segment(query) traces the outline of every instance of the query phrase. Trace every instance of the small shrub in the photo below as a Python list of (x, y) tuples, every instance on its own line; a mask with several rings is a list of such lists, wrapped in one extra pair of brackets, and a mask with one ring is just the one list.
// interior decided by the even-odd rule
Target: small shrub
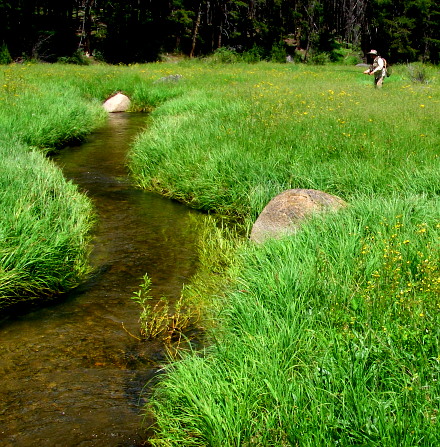
[(350, 65), (350, 66), (362, 63), (362, 58), (357, 54), (349, 54), (343, 59), (342, 63), (345, 65)]
[(295, 50), (293, 57), (293, 62), (296, 63), (301, 63), (305, 61), (305, 57), (304, 50)]
[(326, 65), (330, 60), (329, 55), (326, 53), (313, 53), (307, 58), (307, 62), (313, 65)]
[(238, 61), (239, 57), (236, 51), (228, 48), (222, 47), (223, 48), (218, 48), (213, 54), (210, 59), (214, 62), (221, 63), (233, 63)]
[(72, 56), (68, 57), (62, 57), (58, 58), (58, 62), (63, 63), (77, 65), (90, 65), (90, 61), (81, 50), (77, 50)]
[(4, 43), (3, 43), (0, 48), (0, 64), (3, 65), (7, 65), (11, 63), (12, 63), (12, 58), (9, 52), (7, 45)]
[(106, 62), (104, 55), (101, 51), (94, 51), (93, 53), (93, 57), (95, 61), (100, 62)]
[(264, 59), (264, 50), (256, 45), (254, 45), (251, 49), (243, 52), (241, 56), (243, 62), (250, 63), (256, 63)]
[(424, 65), (416, 65), (408, 64), (407, 67), (407, 72), (410, 80), (414, 83), (428, 84), (430, 81), (426, 68)]
[(287, 53), (285, 47), (282, 42), (278, 44), (274, 44), (272, 47), (270, 54), (270, 58), (271, 62), (284, 63), (286, 62)]

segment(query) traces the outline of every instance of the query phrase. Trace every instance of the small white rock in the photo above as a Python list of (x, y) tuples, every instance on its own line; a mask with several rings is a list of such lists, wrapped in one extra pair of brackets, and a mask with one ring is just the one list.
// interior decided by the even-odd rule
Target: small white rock
[(121, 93), (117, 93), (117, 94), (108, 99), (103, 105), (104, 109), (108, 112), (112, 113), (117, 112), (123, 112), (127, 111), (130, 106), (131, 102), (129, 98), (125, 95)]

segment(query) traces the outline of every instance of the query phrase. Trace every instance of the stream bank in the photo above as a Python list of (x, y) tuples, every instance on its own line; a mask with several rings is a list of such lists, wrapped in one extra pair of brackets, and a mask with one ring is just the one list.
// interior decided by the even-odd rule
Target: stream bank
[(93, 200), (98, 215), (90, 261), (95, 272), (89, 281), (65, 296), (62, 301), (24, 315), (9, 318), (0, 325), (0, 372), (3, 379), (0, 394), (0, 443), (5, 446), (107, 446), (139, 446), (144, 441), (140, 415), (146, 398), (141, 395), (145, 385), (156, 373), (165, 356), (160, 343), (140, 342), (127, 333), (139, 333), (139, 307), (130, 299), (146, 272), (153, 279), (152, 290), (154, 296), (178, 297), (183, 285), (195, 273), (197, 266), (196, 236), (193, 223), (203, 218), (201, 214), (178, 203), (134, 188), (126, 171), (126, 154), (131, 141), (145, 126), (146, 114), (111, 114), (107, 124), (92, 135), (84, 145), (65, 149), (53, 159), (63, 170), (65, 177), (79, 185)]

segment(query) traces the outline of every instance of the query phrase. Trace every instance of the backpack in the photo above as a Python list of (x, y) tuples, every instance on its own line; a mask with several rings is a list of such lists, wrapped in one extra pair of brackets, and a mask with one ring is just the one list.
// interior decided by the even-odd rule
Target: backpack
[(389, 67), (387, 62), (385, 58), (382, 57), (382, 59), (384, 63), (385, 75), (386, 77), (390, 77), (391, 75), (391, 68)]

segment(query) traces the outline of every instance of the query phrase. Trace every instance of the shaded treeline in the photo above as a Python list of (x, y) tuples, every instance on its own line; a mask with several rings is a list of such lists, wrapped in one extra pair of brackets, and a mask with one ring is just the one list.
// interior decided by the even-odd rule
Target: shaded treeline
[(207, 54), (224, 47), (242, 51), (254, 48), (264, 57), (275, 46), (286, 46), (289, 54), (300, 48), (304, 50), (306, 57), (309, 53), (332, 52), (336, 40), (364, 51), (374, 46), (394, 62), (420, 60), (438, 62), (440, 58), (440, 4), (435, 0), (141, 0), (68, 0), (61, 2), (57, 0), (0, 0), (0, 42), (6, 44), (13, 59), (22, 57), (54, 61), (61, 57), (70, 56), (79, 49), (114, 63), (142, 62), (155, 60), (160, 53), (179, 51), (191, 56)]

